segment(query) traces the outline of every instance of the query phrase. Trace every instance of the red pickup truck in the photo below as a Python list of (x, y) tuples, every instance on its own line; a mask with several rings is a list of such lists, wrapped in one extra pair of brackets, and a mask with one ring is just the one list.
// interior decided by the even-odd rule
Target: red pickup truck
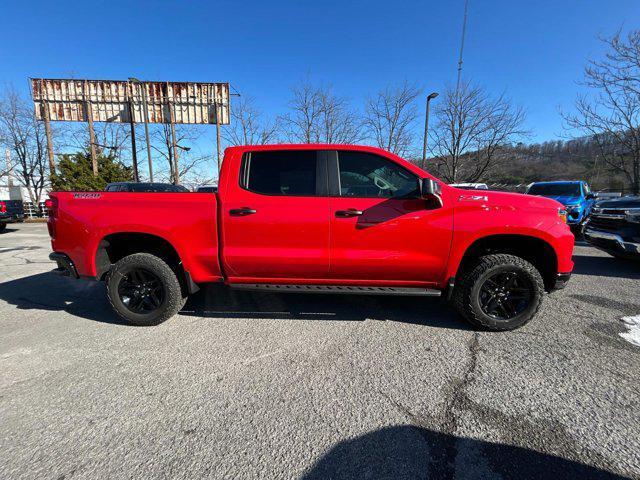
[(340, 145), (275, 145), (233, 147), (226, 150), (217, 193), (54, 192), (50, 197), (48, 226), (58, 272), (72, 277), (106, 281), (108, 299), (116, 312), (131, 324), (152, 325), (168, 319), (181, 309), (187, 297), (205, 283), (222, 282), (233, 288), (288, 292), (420, 295), (445, 295), (468, 321), (485, 329), (508, 330), (521, 326), (537, 314), (544, 292), (564, 287), (571, 273), (574, 238), (566, 224), (566, 213), (558, 202), (540, 197), (490, 191), (474, 192), (450, 187), (409, 162), (378, 148)]

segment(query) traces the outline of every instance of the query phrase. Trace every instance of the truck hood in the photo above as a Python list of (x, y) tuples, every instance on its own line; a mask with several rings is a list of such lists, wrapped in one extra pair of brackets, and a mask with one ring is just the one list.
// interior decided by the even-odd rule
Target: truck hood
[(556, 196), (544, 196), (544, 198), (549, 198), (557, 201), (563, 205), (565, 206), (572, 205), (580, 204), (582, 201), (581, 197), (577, 196), (567, 195), (558, 195)]
[(596, 206), (600, 208), (609, 208), (613, 209), (620, 208), (640, 208), (640, 196), (633, 196), (631, 197), (623, 197), (615, 199), (609, 200), (604, 200), (598, 201)]
[(492, 206), (513, 207), (520, 209), (525, 209), (529, 208), (533, 209), (546, 208), (556, 209), (563, 208), (564, 204), (552, 198), (540, 196), (522, 194), (518, 193), (491, 191), (474, 191), (459, 189), (454, 189), (459, 203), (475, 202), (484, 203)]

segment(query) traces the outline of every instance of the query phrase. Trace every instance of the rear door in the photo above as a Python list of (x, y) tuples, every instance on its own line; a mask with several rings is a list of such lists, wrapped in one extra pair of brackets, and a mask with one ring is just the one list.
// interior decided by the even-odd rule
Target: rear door
[(245, 153), (240, 166), (239, 182), (231, 181), (225, 192), (221, 215), (223, 223), (223, 265), (231, 282), (257, 280), (272, 281), (276, 279), (322, 279), (328, 277), (329, 263), (329, 200), (326, 195), (327, 179), (325, 153), (314, 150), (264, 150)]
[(332, 153), (328, 167), (331, 198), (331, 261), (330, 274), (332, 278), (366, 282), (436, 283), (443, 274), (451, 245), (453, 216), (451, 206), (446, 204), (442, 207), (429, 206), (425, 200), (418, 198), (418, 177), (393, 160), (373, 153), (346, 150)]

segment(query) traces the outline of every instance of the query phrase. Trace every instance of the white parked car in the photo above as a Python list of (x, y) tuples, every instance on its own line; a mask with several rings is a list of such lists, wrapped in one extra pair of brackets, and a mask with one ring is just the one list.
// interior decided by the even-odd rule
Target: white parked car
[(488, 187), (486, 183), (459, 183), (455, 184), (450, 184), (450, 186), (458, 188), (474, 190), (488, 190)]

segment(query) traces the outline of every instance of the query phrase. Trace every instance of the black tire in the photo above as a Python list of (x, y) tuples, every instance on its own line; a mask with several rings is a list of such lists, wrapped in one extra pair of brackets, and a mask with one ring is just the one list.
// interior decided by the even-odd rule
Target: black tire
[(7, 223), (4, 222), (0, 222), (0, 233), (4, 231), (7, 227)]
[(502, 331), (511, 330), (521, 327), (533, 318), (540, 308), (544, 292), (544, 283), (540, 273), (531, 263), (517, 256), (506, 254), (494, 254), (481, 257), (462, 272), (454, 288), (453, 297), (454, 306), (462, 316), (474, 326), (493, 331)]
[(125, 257), (118, 261), (111, 269), (106, 282), (107, 296), (112, 307), (119, 316), (132, 325), (143, 326), (150, 326), (159, 324), (175, 315), (184, 305), (186, 298), (183, 294), (176, 272), (162, 259), (154, 255), (146, 253), (137, 253)]

